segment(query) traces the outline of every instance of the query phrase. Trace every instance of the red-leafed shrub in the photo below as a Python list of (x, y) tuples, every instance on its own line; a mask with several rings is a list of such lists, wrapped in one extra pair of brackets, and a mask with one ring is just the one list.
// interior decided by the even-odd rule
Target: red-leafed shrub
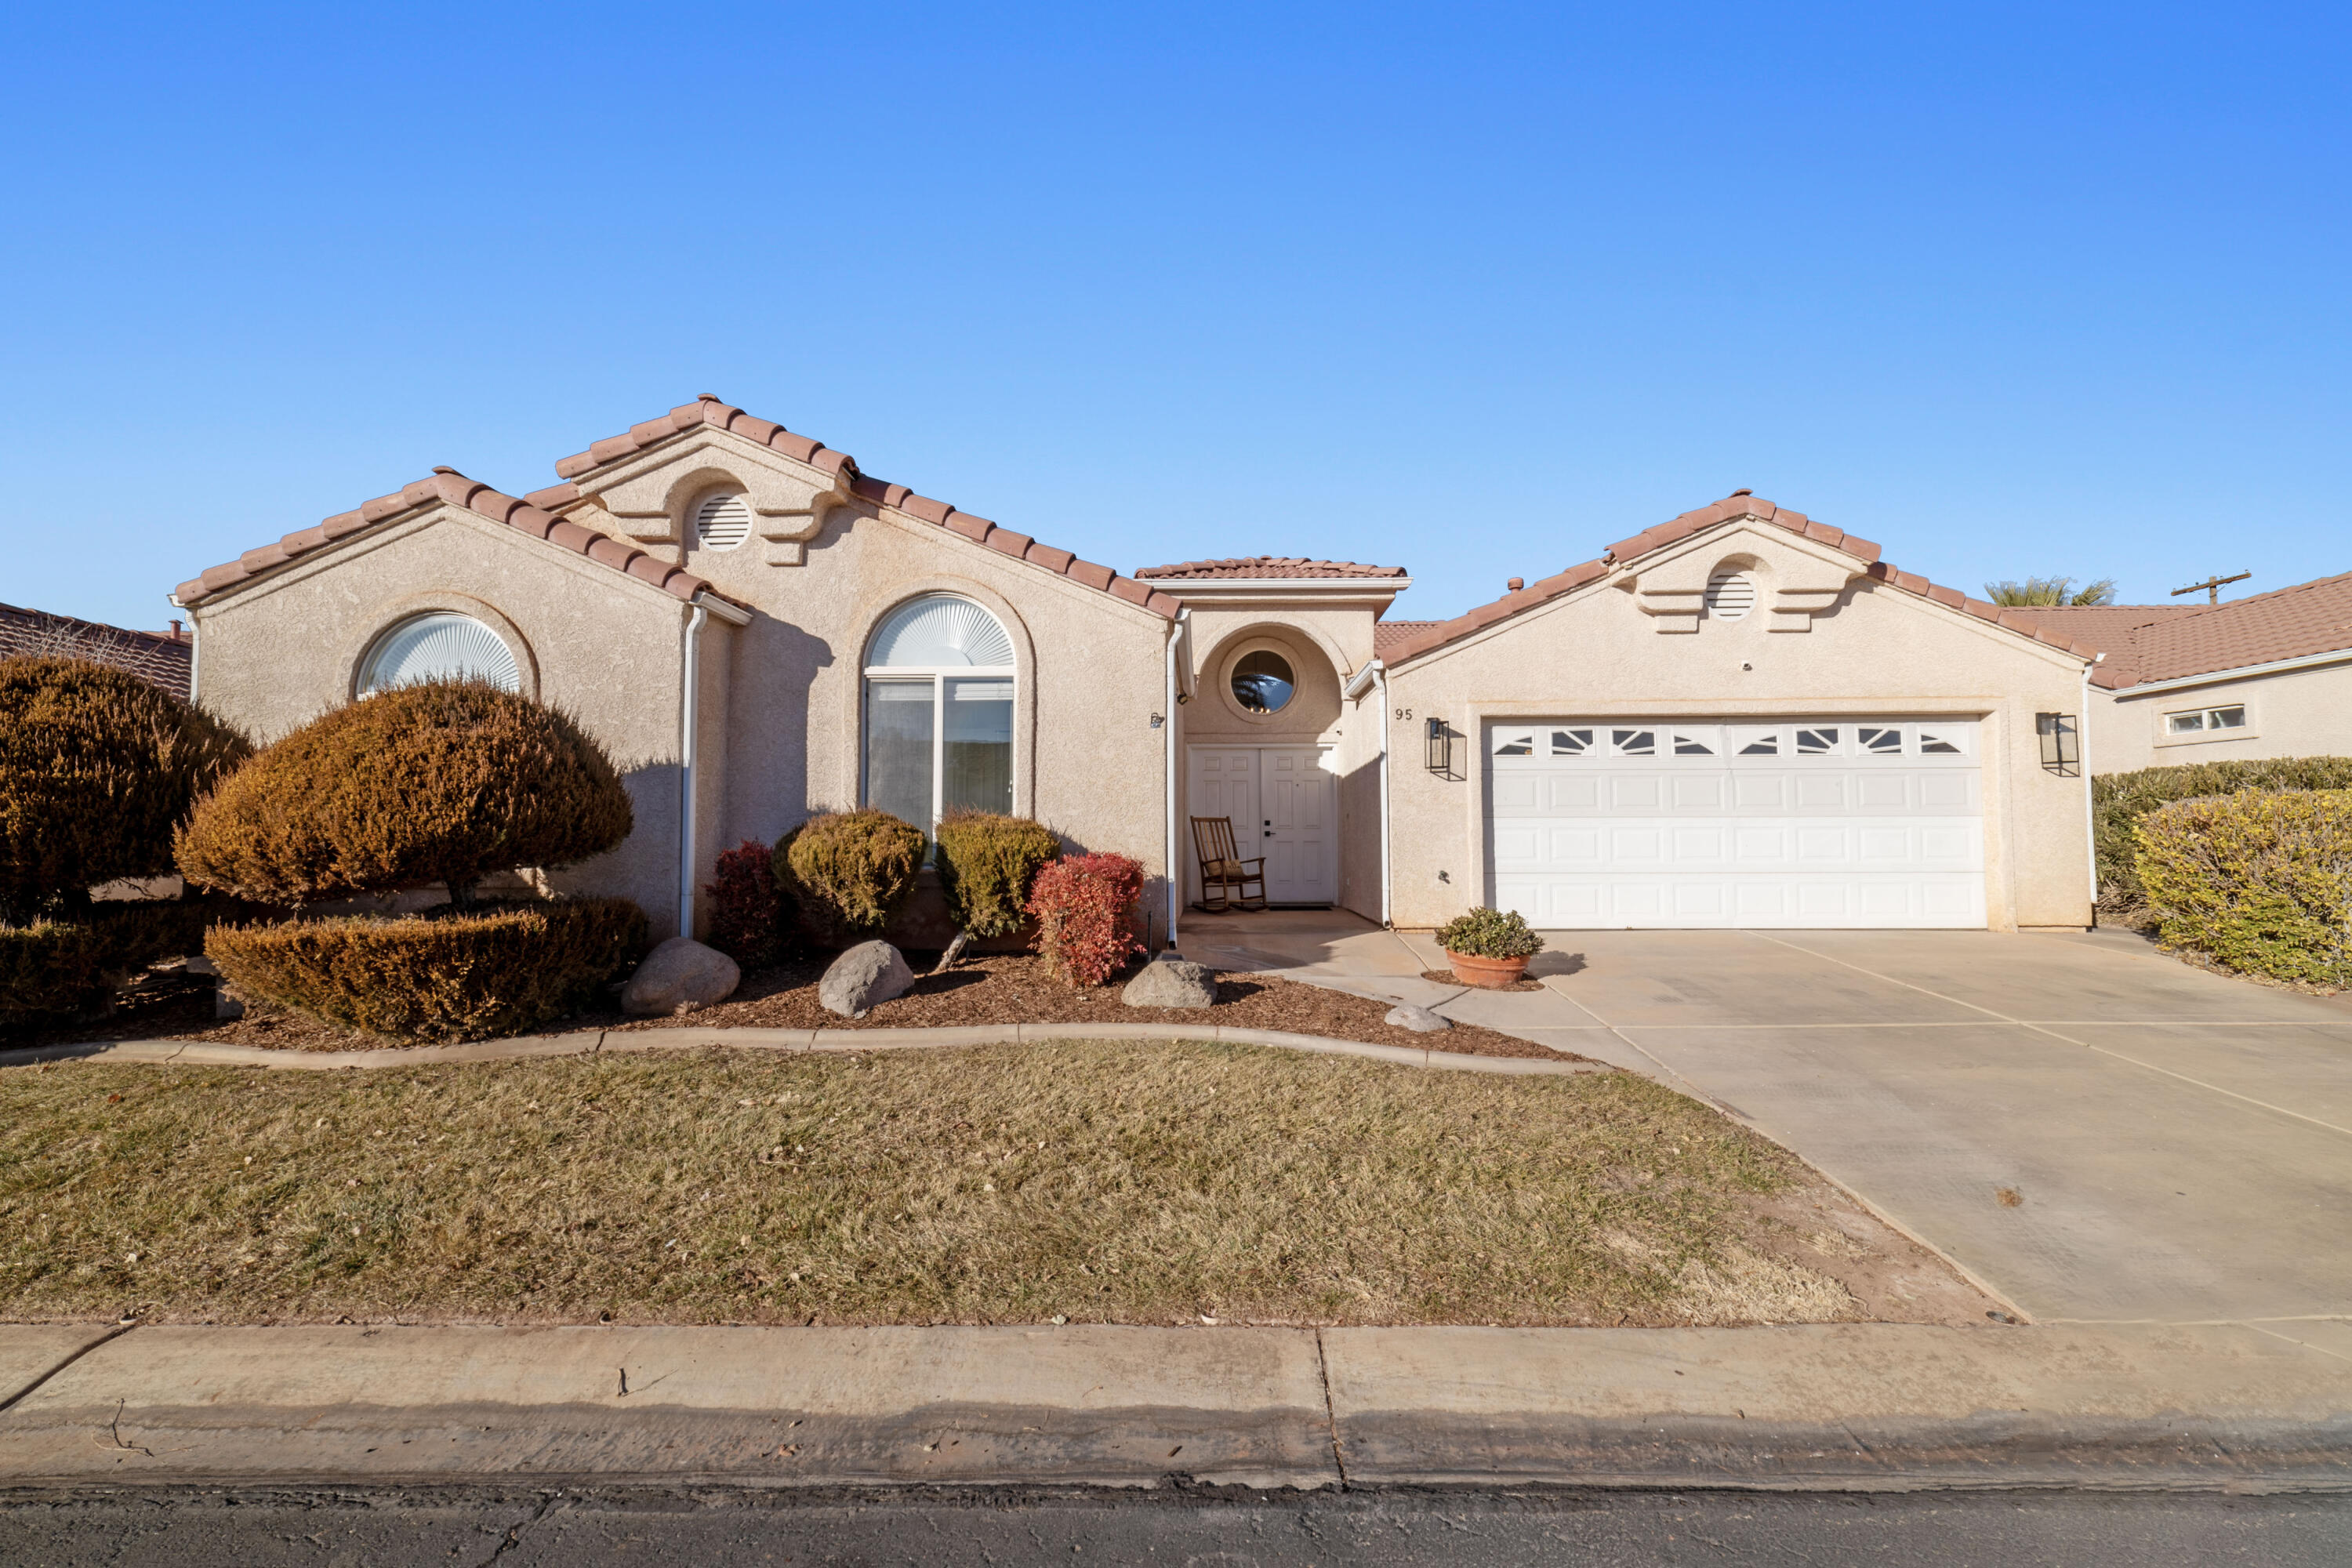
[(785, 929), (783, 900), (774, 875), (771, 846), (746, 840), (738, 848), (722, 853), (718, 859), (715, 881), (705, 888), (714, 900), (710, 944), (748, 968), (768, 966), (781, 960)]
[(1144, 871), (1139, 862), (1127, 857), (1108, 853), (1068, 857), (1045, 866), (1036, 873), (1027, 908), (1038, 923), (1037, 949), (1068, 984), (1084, 987), (1102, 985), (1146, 951), (1134, 933), (1129, 913), (1143, 889)]

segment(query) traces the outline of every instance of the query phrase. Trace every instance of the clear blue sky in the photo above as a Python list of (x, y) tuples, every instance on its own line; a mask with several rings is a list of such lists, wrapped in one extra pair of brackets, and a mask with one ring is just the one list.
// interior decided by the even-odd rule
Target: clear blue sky
[(2347, 29), (2342, 7), (2295, 5), (1010, 6), (30, 6), (0, 19), (0, 600), (155, 626), (178, 580), (447, 463), (514, 492), (552, 483), (551, 461), (707, 390), (854, 454), (866, 469), (1118, 567), (1223, 553), (1306, 553), (1405, 564), (1420, 581), (1393, 615), (1448, 616), (1740, 485), (1882, 542), (1893, 562), (1973, 592), (1990, 575), (2114, 575), (2139, 601), (2214, 571), (2255, 570), (2250, 591), (2352, 568), (2347, 523)]

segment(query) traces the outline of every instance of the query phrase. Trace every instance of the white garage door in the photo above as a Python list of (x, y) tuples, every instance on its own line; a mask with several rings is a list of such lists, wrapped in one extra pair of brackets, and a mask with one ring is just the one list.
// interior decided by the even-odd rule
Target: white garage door
[(1977, 725), (1972, 721), (1889, 720), (1696, 723), (1556, 721), (1488, 727), (1488, 841), (1492, 902), (1541, 927), (1982, 927), (1985, 923), (1982, 816)]

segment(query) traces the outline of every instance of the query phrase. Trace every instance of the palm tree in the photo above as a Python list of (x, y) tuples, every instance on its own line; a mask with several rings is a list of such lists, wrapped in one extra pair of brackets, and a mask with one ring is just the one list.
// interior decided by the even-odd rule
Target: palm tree
[(2022, 581), (2003, 580), (1984, 584), (1986, 596), (1995, 605), (2023, 607), (2085, 606), (2113, 605), (2116, 587), (2113, 578), (2102, 579), (2075, 590), (2072, 577), (2030, 577)]

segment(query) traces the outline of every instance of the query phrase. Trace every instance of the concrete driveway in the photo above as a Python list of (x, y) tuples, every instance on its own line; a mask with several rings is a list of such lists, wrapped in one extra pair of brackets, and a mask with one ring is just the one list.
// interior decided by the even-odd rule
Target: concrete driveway
[(1344, 916), (1279, 913), (1185, 921), (1184, 945), (1202, 959), (1280, 968), (1306, 978), (1437, 1005), (1446, 1014), (1639, 1071), (1723, 1106), (1800, 1154), (2041, 1321), (2256, 1321), (2283, 1335), (2352, 1356), (2352, 1006), (2215, 976), (2179, 963), (2126, 932), (2054, 935), (1946, 931), (1558, 931), (1536, 966), (1546, 990), (1531, 994), (1457, 993), (1417, 978), (1444, 962), (1425, 933), (1387, 932)]

